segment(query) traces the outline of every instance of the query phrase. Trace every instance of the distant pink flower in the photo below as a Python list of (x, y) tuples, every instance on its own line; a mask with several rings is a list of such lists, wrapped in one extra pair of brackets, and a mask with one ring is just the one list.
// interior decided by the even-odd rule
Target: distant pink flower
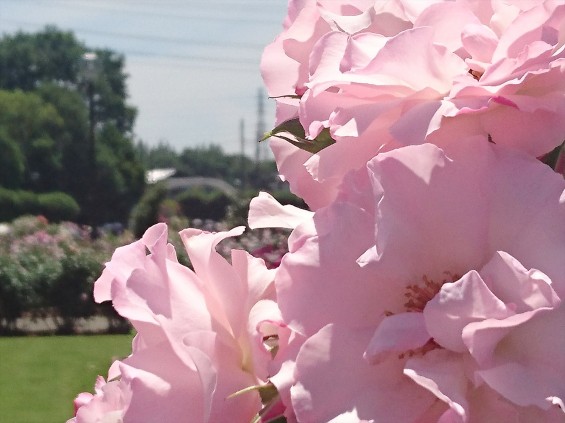
[(42, 226), (44, 226), (48, 225), (49, 221), (48, 220), (45, 216), (41, 215), (38, 215), (37, 218), (38, 223)]
[[(431, 142), (441, 146), (462, 136), (478, 135), (489, 136), (494, 143), (512, 147), (537, 157), (549, 152), (565, 140), (565, 3), (551, 0), (481, 2), (463, 0), (456, 2), (382, 2), (366, 1), (347, 6), (340, 2), (328, 12), (329, 2), (304, 1), (296, 18), (264, 53), (263, 76), (274, 97), (284, 95), (284, 81), (300, 86), (300, 99), (278, 98), (277, 123), (298, 116), (308, 138), (313, 139), (327, 127), (336, 143), (313, 155), (280, 140), (271, 140), (280, 173), (314, 210), (334, 200), (343, 177), (350, 170), (360, 168), (376, 154), (404, 145)], [(299, 18), (304, 14), (318, 30), (301, 38), (293, 31), (297, 25), (306, 26)], [(301, 71), (298, 78), (283, 72), (285, 61), (295, 62)], [(274, 71), (277, 63), (283, 65), (278, 73)]]
[[(130, 357), (113, 364), (108, 378), (119, 380), (103, 385), (119, 391), (122, 401), (120, 410), (110, 407), (112, 412), (125, 422), (157, 421), (162, 422), (187, 421), (201, 422), (236, 421), (249, 422), (261, 408), (261, 401), (256, 390), (228, 399), (231, 394), (251, 386), (266, 383), (268, 377), (277, 371), (280, 364), (273, 360), (272, 346), (264, 344), (266, 339), (275, 338), (279, 351), (283, 351), (291, 333), (283, 324), (274, 297), (273, 272), (267, 269), (262, 261), (240, 250), (232, 250), (231, 265), (215, 251), (215, 246), (225, 238), (241, 234), (243, 227), (220, 233), (207, 233), (194, 229), (182, 230), (181, 235), (195, 271), (178, 264), (174, 249), (167, 241), (167, 228), (165, 224), (157, 224), (148, 230), (141, 240), (117, 249), (95, 286), (95, 300), (100, 301), (111, 300), (118, 313), (129, 319), (137, 331)], [(77, 410), (76, 423), (106, 422), (104, 413), (109, 409), (105, 388), (100, 388), (92, 399)], [(97, 414), (91, 411), (96, 405)]]
[(377, 156), (363, 169), (348, 176), (335, 202), (301, 222), (289, 237), (289, 253), (284, 258), (276, 276), (277, 297), (283, 318), (291, 329), (307, 338), (297, 353), (288, 394), (298, 422), (342, 421), (447, 422), (563, 422), (565, 391), (565, 337), (559, 336), (565, 324), (565, 310), (561, 304), (565, 291), (565, 181), (546, 166), (521, 153), (474, 139), (461, 139), (444, 150), (429, 144), (401, 148)]

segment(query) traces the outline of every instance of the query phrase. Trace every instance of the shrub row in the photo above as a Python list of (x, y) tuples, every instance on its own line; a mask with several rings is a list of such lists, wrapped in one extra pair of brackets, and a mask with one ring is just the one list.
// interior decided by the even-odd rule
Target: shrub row
[(79, 214), (80, 208), (77, 202), (70, 196), (62, 192), (36, 193), (28, 191), (16, 190), (10, 190), (0, 187), (0, 221), (10, 221), (16, 217), (28, 214), (35, 215), (42, 215), (52, 221), (74, 220)]

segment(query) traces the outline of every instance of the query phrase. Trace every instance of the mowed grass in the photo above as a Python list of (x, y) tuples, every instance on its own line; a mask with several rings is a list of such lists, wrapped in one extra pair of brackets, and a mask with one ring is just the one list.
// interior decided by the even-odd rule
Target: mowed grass
[(91, 336), (48, 336), (26, 337), (0, 337), (0, 423), (63, 423), (73, 415), (73, 399), (80, 392), (87, 391), (92, 393), (96, 375), (107, 376), (108, 367), (114, 359), (126, 357), (131, 351), (132, 335), (95, 335)]

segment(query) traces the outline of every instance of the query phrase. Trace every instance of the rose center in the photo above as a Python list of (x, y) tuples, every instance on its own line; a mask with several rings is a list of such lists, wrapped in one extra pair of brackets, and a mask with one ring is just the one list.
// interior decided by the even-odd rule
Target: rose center
[(426, 305), (431, 299), (435, 297), (445, 283), (452, 282), (459, 279), (459, 275), (448, 272), (443, 272), (447, 277), (439, 281), (435, 281), (429, 278), (426, 274), (422, 278), (423, 283), (408, 285), (404, 294), (404, 295), (407, 300), (404, 305), (407, 312), (423, 312)]
[[(406, 301), (404, 305), (406, 312), (411, 312), (422, 313), (427, 303), (437, 295), (443, 285), (460, 279), (459, 275), (448, 272), (443, 273), (447, 276), (440, 281), (431, 280), (426, 274), (422, 278), (422, 282), (417, 284), (408, 285), (404, 294)], [(398, 355), (398, 359), (409, 358), (417, 355), (422, 356), (434, 349), (443, 348), (432, 338), (424, 345), (418, 348), (407, 350)]]

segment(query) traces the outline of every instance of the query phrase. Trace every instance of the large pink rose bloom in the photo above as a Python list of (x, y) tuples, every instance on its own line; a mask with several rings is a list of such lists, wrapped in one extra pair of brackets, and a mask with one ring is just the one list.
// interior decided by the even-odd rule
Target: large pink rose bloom
[[(298, 116), (299, 101), (288, 96), (302, 96), (308, 89), (311, 73), (310, 57), (315, 46), (326, 34), (336, 32), (355, 33), (361, 31), (368, 31), (391, 36), (411, 27), (414, 19), (425, 6), (423, 2), (417, 1), (396, 0), (381, 2), (370, 0), (347, 1), (343, 0), (290, 0), (287, 17), (284, 22), (283, 31), (264, 51), (261, 63), (261, 71), (269, 96), (277, 98), (277, 109), (276, 124)], [(272, 138), (270, 142), (282, 177), (289, 181), (294, 192), (306, 200), (311, 208), (318, 208), (328, 203), (335, 195), (336, 182), (332, 181), (325, 182), (322, 178), (313, 177), (304, 165), (311, 155), (285, 142)], [(432, 4), (436, 1), (430, 1), (425, 4)]]
[(299, 422), (473, 422), (564, 422), (565, 375), (565, 309), (561, 302), (565, 295), (565, 181), (548, 167), (520, 152), (474, 139), (466, 139), (443, 150), (432, 144), (406, 147), (378, 155), (365, 168), (349, 175), (336, 201), (303, 220), (289, 237), (289, 250), (276, 275), (277, 297), (282, 314), (291, 329), (307, 338), (297, 354), (288, 397)]
[(273, 271), (267, 269), (263, 261), (239, 250), (233, 250), (230, 264), (216, 252), (215, 247), (222, 239), (242, 233), (241, 227), (228, 232), (208, 233), (193, 229), (183, 230), (181, 235), (195, 271), (178, 263), (173, 246), (167, 243), (167, 226), (159, 224), (147, 230), (141, 240), (117, 249), (95, 286), (95, 300), (100, 301), (112, 300), (114, 308), (132, 323), (137, 332), (130, 357), (112, 364), (108, 377), (109, 382), (99, 379), (96, 386), (96, 395), (81, 394), (74, 404), (79, 407), (73, 423), (116, 422), (187, 422), (250, 421), (262, 407), (257, 390), (229, 397), (244, 388), (264, 383), (281, 366), (273, 359), (275, 344), (265, 344), (265, 340), (279, 341), (277, 347), (283, 354), (290, 332), (283, 326), (275, 298)]
[[(357, 169), (376, 154), (403, 145), (430, 142), (442, 145), (445, 141), (468, 135), (488, 135), (493, 142), (521, 150), (534, 156), (541, 156), (559, 145), (565, 137), (565, 4), (557, 1), (461, 1), (454, 2), (419, 2), (421, 8), (412, 10), (406, 6), (413, 2), (390, 2), (343, 7), (342, 11), (358, 10), (357, 14), (344, 15), (329, 14), (320, 4), (318, 22), (322, 19), (331, 28), (322, 35), (314, 34), (308, 44), (300, 44), (300, 56), (292, 56), (294, 43), (277, 41), (265, 50), (264, 62), (279, 61), (281, 54), (299, 61), (309, 71), (299, 100), (279, 99), (278, 121), (298, 116), (307, 136), (313, 139), (327, 127), (336, 143), (314, 155), (303, 152), (279, 139), (272, 144), (282, 176), (289, 181), (292, 189), (304, 198), (313, 209), (326, 205), (334, 199), (344, 175), (351, 169)], [(277, 76), (264, 66), (264, 80), (276, 95), (282, 95), (272, 82)], [(280, 38), (292, 36), (287, 29)], [(346, 16), (348, 25), (338, 24)]]

